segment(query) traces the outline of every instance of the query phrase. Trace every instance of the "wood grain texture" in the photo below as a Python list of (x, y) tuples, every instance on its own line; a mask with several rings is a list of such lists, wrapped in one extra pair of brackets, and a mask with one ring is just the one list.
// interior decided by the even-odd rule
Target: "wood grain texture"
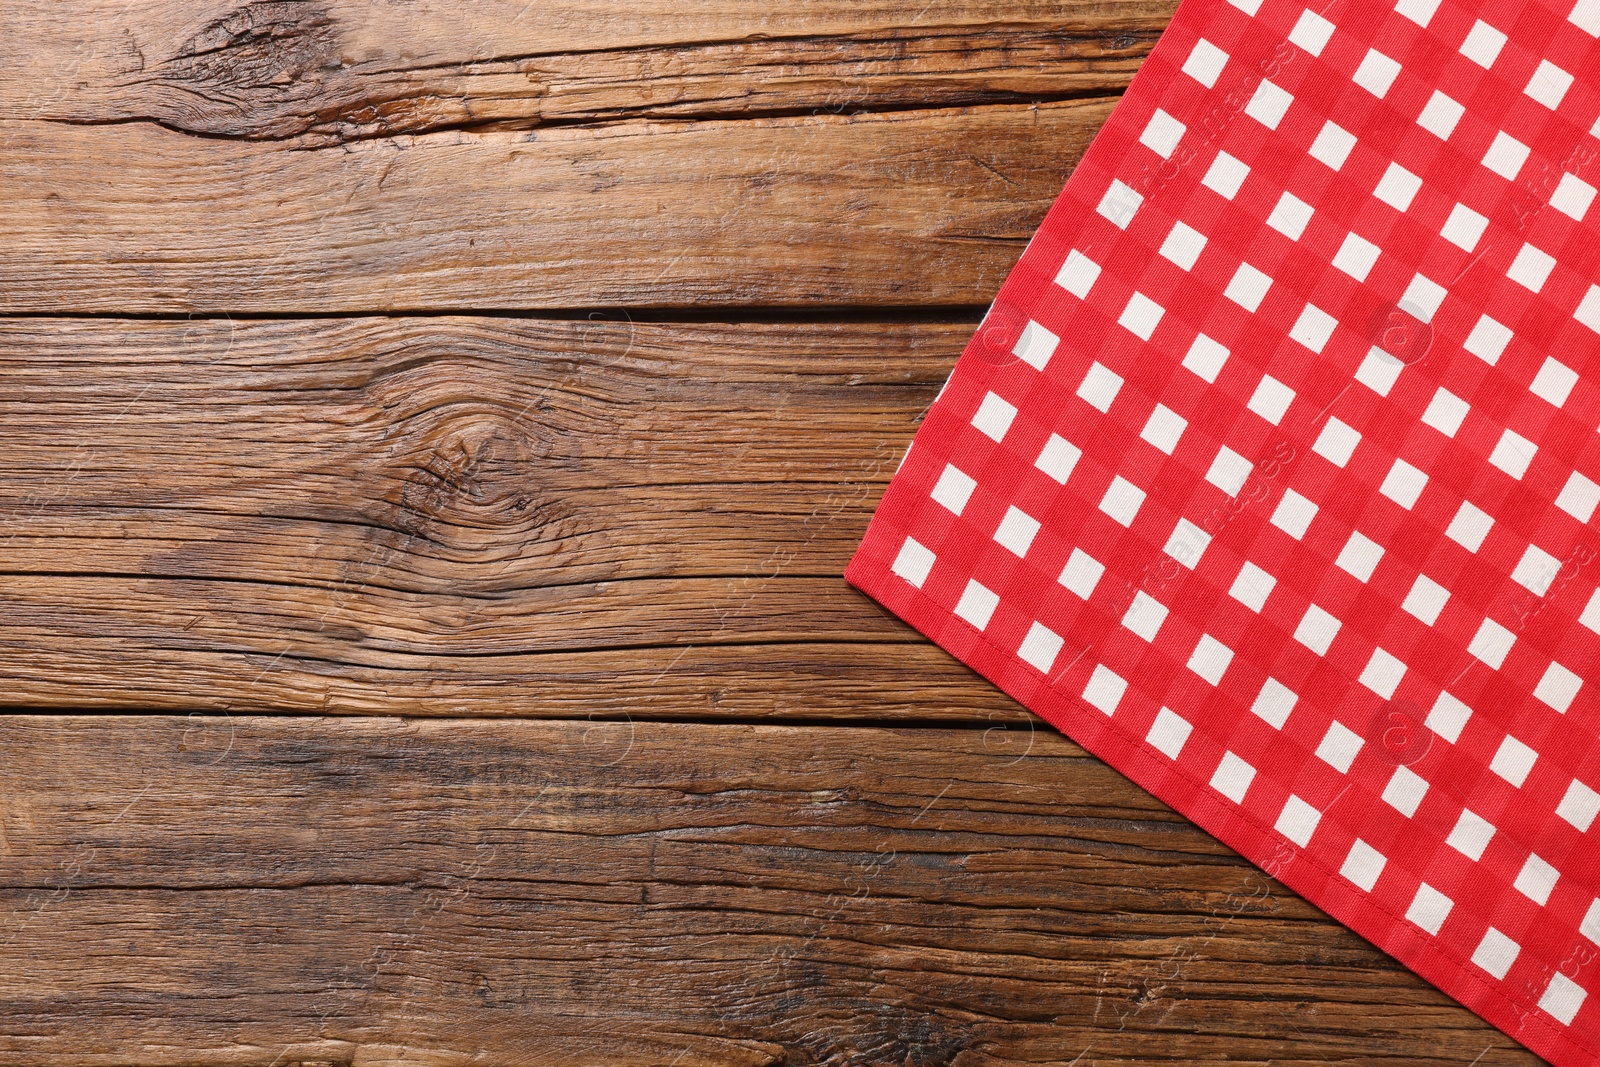
[(756, 116), (778, 112), (941, 106), (1110, 94), (1123, 88), (1171, 15), (1171, 0), (1054, 0), (1022, 4), (932, 2), (915, 12), (884, 0), (783, 6), (724, 0), (619, 4), (605, 2), (420, 4), (380, 0), (314, 0), (310, 2), (150, 0), (131, 21), (116, 0), (81, 0), (67, 7), (8, 2), (0, 5), (9, 32), (0, 43), (0, 118), (89, 123), (148, 121), (186, 132), (222, 138), (277, 139), (315, 133), (308, 146), (444, 128), (541, 125), (648, 117)]
[(928, 4), (916, 26), (902, 7), (893, 4), (801, 5), (785, 11), (736, 4), (474, 4), (441, 17), (442, 6), (363, 2), (164, 3), (143, 4), (137, 23), (114, 17), (115, 7), (75, 3), (71, 9), (8, 3), (8, 38), (0, 44), (0, 117), (74, 123), (153, 122), (173, 130), (220, 138), (283, 139), (312, 134), (300, 148), (451, 128), (519, 128), (649, 117), (755, 117), (771, 114), (1017, 102), (1114, 93), (1124, 87), (1172, 12), (1166, 0), (1032, 4)]
[(0, 1063), (24, 1065), (486, 1064), (1164, 1064), (1218, 1059), (1261, 1064), (1535, 1065), (1534, 1058), (1064, 740), (1048, 733), (351, 719), (25, 717), (4, 721), (4, 882), (0, 901)]
[(794, 5), (731, 0), (142, 0), (0, 1), (0, 203), (0, 405), (0, 703), (28, 712), (0, 723), (0, 1064), (21, 1067), (359, 1067), (517, 1063), (636, 1065), (1401, 1064), (1524, 1067), (1538, 1061), (1081, 751), (839, 579), (879, 494), (978, 317), (1169, 16), (1171, 0), (812, 0)]
[(369, 141), (321, 151), (294, 151), (281, 144), (192, 137), (143, 123), (99, 127), (32, 122), (0, 123), (8, 164), (0, 170), (0, 197), (11, 209), (9, 253), (0, 263), (0, 312), (305, 312), (692, 305), (966, 305), (988, 303), (1112, 104), (1095, 101), (695, 123), (643, 121), (522, 133), (447, 133)]
[(1158, 1), (929, 4), (911, 26), (898, 4), (816, 4), (783, 14), (747, 2), (621, 5), (481, 4), (462, 16), (442, 5), (360, 2), (149, 3), (132, 22), (107, 0), (51, 8), (14, 0), (0, 4), (0, 200), (8, 205), (7, 255), (0, 260), (0, 311), (53, 313), (320, 312), (508, 308), (986, 304), (1171, 11)]
[(560, 716), (626, 712), (639, 697), (672, 715), (981, 718), (1016, 707), (870, 603), (839, 578), (887, 481), (971, 331), (969, 323), (698, 323), (431, 317), (228, 322), (0, 320), (0, 607), (9, 619), (0, 657), (12, 704)]

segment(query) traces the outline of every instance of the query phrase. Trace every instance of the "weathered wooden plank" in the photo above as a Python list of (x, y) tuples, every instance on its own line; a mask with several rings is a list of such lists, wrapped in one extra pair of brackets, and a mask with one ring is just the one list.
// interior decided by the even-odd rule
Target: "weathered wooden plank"
[(17, 717), (5, 720), (0, 921), (0, 1064), (459, 1064), (512, 1061), (581, 1064), (1151, 1064), (1224, 1058), (1233, 1063), (1537, 1064), (1537, 1060), (1058, 736), (1010, 732), (333, 719)]
[(144, 123), (96, 127), (27, 121), (0, 122), (0, 201), (7, 203), (6, 256), (0, 259), (0, 310), (56, 313), (205, 311), (308, 312), (690, 305), (986, 305), (1113, 104), (1094, 101), (691, 123), (649, 121), (495, 135), (457, 132), (369, 141), (316, 151), (187, 135)]
[(74, 0), (68, 5), (42, 5), (6, 0), (2, 8), (9, 33), (0, 46), (0, 56), (40, 84), (66, 83), (61, 67), (76, 62), (83, 77), (151, 72), (177, 59), (234, 50), (240, 54), (291, 57), (327, 49), (331, 39), (337, 61), (355, 67), (405, 63), (421, 68), (494, 61), (530, 54), (550, 55), (692, 47), (706, 43), (748, 40), (753, 42), (891, 32), (913, 36), (966, 27), (1006, 32), (1011, 27), (1033, 27), (1069, 34), (1118, 36), (1139, 32), (1169, 17), (1177, 5), (1170, 0), (939, 0), (909, 6), (889, 0), (813, 0), (801, 5), (765, 5), (754, 0), (644, 0), (623, 6), (606, 0), (553, 0), (533, 5), (522, 0), (482, 0), (469, 6), (423, 0), (143, 0), (133, 18), (122, 0)]
[[(0, 117), (91, 124), (148, 121), (181, 131), (223, 138), (280, 139), (310, 135), (301, 146), (323, 146), (367, 138), (465, 127), (531, 129), (558, 123), (595, 123), (627, 118), (751, 117), (780, 113), (950, 106), (1112, 94), (1124, 88), (1171, 13), (1168, 4), (1131, 0), (1111, 5), (1065, 4), (1060, 20), (972, 24), (915, 27), (885, 23), (886, 11), (863, 10), (845, 24), (819, 17), (816, 30), (778, 37), (750, 35), (752, 3), (729, 31), (743, 35), (683, 43), (656, 39), (627, 46), (591, 38), (594, 26), (559, 51), (532, 26), (508, 22), (489, 40), (461, 41), (441, 53), (439, 40), (373, 34), (373, 4), (258, 3), (207, 22), (163, 5), (136, 27), (109, 16), (90, 20), (82, 30), (96, 39), (74, 41), (60, 30), (71, 9), (36, 9), (24, 33), (12, 35), (0, 75)], [(677, 30), (716, 35), (721, 28), (705, 20), (683, 25)], [(672, 25), (653, 24), (654, 34), (673, 33)]]
[(269, 321), (0, 320), (0, 606), (8, 618), (0, 658), (10, 704), (527, 715), (629, 714), (643, 697), (665, 714), (981, 718), (1016, 707), (914, 636), (839, 578), (889, 477), (972, 328), (968, 324), (691, 324), (431, 317)]
[[(259, 651), (197, 640), (191, 643), (107, 639), (61, 630), (39, 633), (8, 623), (3, 645), (4, 707), (209, 710), (279, 710), (347, 714), (579, 717), (623, 721), (643, 716), (658, 719), (733, 719), (974, 722), (989, 725), (1023, 722), (1030, 716), (1006, 695), (930, 644), (858, 644), (811, 639), (780, 645), (726, 643), (516, 656), (444, 657), (366, 664), (308, 653), (286, 638)], [(197, 614), (176, 615), (175, 630)], [(863, 599), (862, 612), (878, 610)]]
[(929, 3), (919, 13), (886, 1), (778, 6), (753, 2), (555, 3), (399, 4), (352, 0), (283, 3), (156, 0), (129, 20), (125, 6), (100, 0), (48, 5), (0, 3), (0, 117), (73, 122), (155, 121), (179, 130), (221, 137), (282, 138), (316, 132), (318, 144), (460, 126), (512, 125), (527, 129), (553, 122), (600, 121), (624, 117), (736, 115), (959, 104), (1111, 93), (1122, 89), (1172, 13), (1171, 0), (1056, 0), (1045, 4)]
[(333, 0), (287, 3), (156, 0), (132, 19), (112, 0), (44, 6), (0, 2), (0, 196), (8, 205), (0, 310), (37, 312), (342, 311), (630, 306), (985, 303), (1170, 14), (1170, 0), (1056, 0), (1034, 4), (934, 3), (913, 14), (887, 2), (806, 5), (786, 12), (746, 0), (628, 6), (597, 3), (456, 5)]

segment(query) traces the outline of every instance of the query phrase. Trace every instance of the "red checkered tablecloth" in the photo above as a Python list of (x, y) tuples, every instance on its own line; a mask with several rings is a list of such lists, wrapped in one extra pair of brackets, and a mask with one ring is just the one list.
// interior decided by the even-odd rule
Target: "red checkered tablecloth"
[(1187, 0), (1054, 205), (929, 412), (846, 577), (1082, 744), (1527, 1046), (1561, 1067), (1600, 1064), (1600, 536), (1600, 207), (1600, 0), (1336, 2), (1309, 10), (1298, 0)]

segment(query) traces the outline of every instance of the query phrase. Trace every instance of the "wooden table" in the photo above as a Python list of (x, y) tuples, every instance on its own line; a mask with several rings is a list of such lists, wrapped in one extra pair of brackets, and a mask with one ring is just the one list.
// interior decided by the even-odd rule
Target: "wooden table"
[(540, 0), (0, 1), (0, 612), (6, 719), (0, 815), (0, 1065), (906, 1064), (1534, 1064), (1537, 1060), (1064, 739), (843, 583), (840, 574), (919, 420), (993, 293), (1169, 16), (1169, 0)]

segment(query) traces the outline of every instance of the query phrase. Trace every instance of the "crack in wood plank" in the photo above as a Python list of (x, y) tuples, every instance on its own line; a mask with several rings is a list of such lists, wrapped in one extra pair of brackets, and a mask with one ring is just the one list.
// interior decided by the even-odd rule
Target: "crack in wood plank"
[[(193, 740), (184, 718), (6, 718), (0, 790), (26, 796), (29, 820), (12, 838), (0, 914), (0, 1064), (60, 1067), (111, 1064), (425, 1063), (454, 1067), (538, 1054), (558, 1063), (959, 1063), (1066, 1063), (1092, 1045), (1097, 1062), (1393, 1062), (1442, 1067), (1494, 1049), (1497, 1064), (1536, 1066), (1537, 1059), (1181, 819), (1064, 738), (1049, 735), (1020, 763), (987, 751), (980, 732), (642, 725), (623, 762), (596, 757), (587, 721), (442, 723), (237, 717), (226, 759)], [(129, 779), (161, 783), (128, 807)], [(936, 801), (940, 828), (918, 816)], [(63, 876), (63, 853), (81, 860)]]

